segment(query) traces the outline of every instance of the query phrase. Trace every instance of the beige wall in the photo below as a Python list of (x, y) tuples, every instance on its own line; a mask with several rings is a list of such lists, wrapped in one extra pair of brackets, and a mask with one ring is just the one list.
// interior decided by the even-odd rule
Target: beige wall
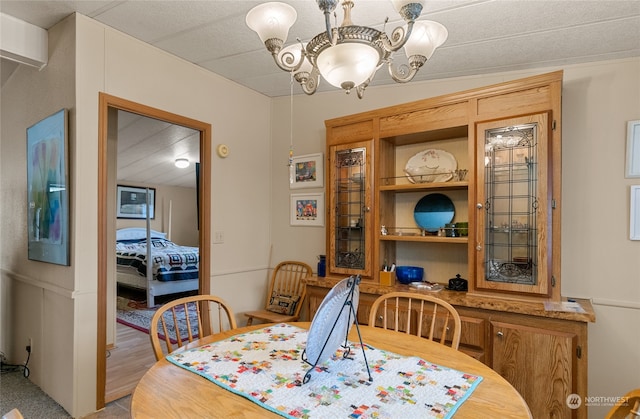
[[(640, 59), (626, 61), (578, 66), (565, 77), (563, 104), (563, 216), (562, 220), (563, 246), (563, 289), (566, 295), (593, 298), (598, 321), (589, 327), (589, 391), (591, 396), (618, 396), (640, 385), (640, 336), (637, 332), (640, 324), (640, 241), (629, 240), (630, 202), (630, 184), (640, 184), (640, 179), (625, 179), (626, 133), (627, 121), (640, 119)], [(604, 406), (595, 406), (589, 410), (593, 417), (603, 417), (608, 408)]]
[[(23, 363), (26, 359), (25, 347), (30, 337), (33, 342), (29, 363), (30, 379), (45, 389), (48, 394), (69, 410), (73, 404), (74, 392), (74, 372), (77, 367), (87, 367), (76, 364), (78, 348), (74, 343), (74, 329), (78, 313), (75, 309), (75, 299), (80, 292), (76, 287), (75, 267), (77, 260), (75, 252), (79, 245), (75, 238), (78, 231), (76, 227), (77, 211), (70, 211), (70, 267), (28, 260), (27, 253), (26, 137), (26, 128), (62, 108), (70, 108), (69, 125), (75, 124), (75, 67), (75, 30), (73, 21), (67, 20), (48, 31), (50, 53), (48, 65), (42, 71), (21, 65), (1, 88), (1, 125), (0, 182), (2, 194), (0, 201), (0, 247), (2, 291), (0, 302), (2, 316), (1, 349), (13, 361)], [(72, 208), (77, 196), (74, 178), (75, 170), (70, 167), (70, 200)], [(75, 145), (77, 138), (73, 129), (69, 131), (69, 155), (72, 162), (76, 153)], [(96, 347), (89, 344), (87, 352)], [(89, 313), (88, 318), (96, 318)]]
[[(97, 169), (97, 104), (99, 91), (213, 124), (213, 146), (224, 142), (232, 150), (228, 159), (212, 158), (212, 231), (224, 231), (225, 243), (212, 245), (212, 291), (229, 301), (237, 314), (262, 305), (268, 268), (283, 259), (299, 259), (315, 266), (316, 256), (324, 253), (325, 228), (289, 226), (289, 191), (286, 165), (289, 147), (289, 98), (269, 99), (140, 42), (80, 15), (50, 29), (50, 64), (41, 72), (21, 66), (2, 89), (1, 199), (0, 206), (2, 293), (0, 307), (3, 318), (0, 349), (19, 360), (28, 334), (34, 338), (31, 379), (75, 416), (83, 416), (95, 407), (97, 218)], [(563, 105), (563, 295), (593, 298), (598, 321), (590, 327), (589, 396), (616, 396), (637, 385), (639, 359), (637, 326), (640, 322), (640, 243), (628, 240), (629, 186), (638, 183), (624, 177), (626, 120), (640, 119), (640, 59), (566, 66)], [(26, 260), (26, 196), (24, 128), (64, 106), (71, 108), (72, 267), (63, 267)], [(399, 85), (368, 89), (363, 100), (336, 91), (311, 95), (295, 95), (293, 128), (295, 155), (324, 152), (325, 119), (556, 70), (556, 68)], [(589, 414), (599, 418), (607, 408), (592, 407)]]
[[(639, 179), (625, 179), (624, 172), (627, 120), (640, 120), (640, 58), (632, 59), (469, 77), (367, 89), (362, 100), (336, 92), (294, 97), (294, 149), (296, 155), (323, 152), (325, 139), (324, 120), (336, 117), (557, 70), (564, 69), (563, 117), (562, 268), (562, 295), (592, 299), (598, 320), (589, 326), (589, 394), (584, 396), (619, 396), (638, 386), (640, 373), (640, 336), (637, 332), (640, 321), (640, 241), (629, 241), (629, 185), (640, 184)], [(288, 227), (288, 194), (287, 171), (283, 166), (289, 147), (289, 97), (273, 99), (273, 209), (271, 220), (275, 241), (273, 260), (289, 257), (315, 264), (316, 256), (325, 252), (324, 229), (308, 227)], [(609, 406), (594, 406), (589, 409), (590, 417), (603, 417)], [(447, 278), (430, 278), (442, 282)], [(428, 71), (428, 65), (422, 71)]]
[[(211, 209), (212, 231), (224, 231), (225, 243), (211, 245), (211, 291), (226, 299), (238, 314), (255, 307), (264, 295), (263, 286), (266, 276), (269, 241), (268, 210), (270, 199), (268, 177), (254, 176), (254, 173), (269, 173), (270, 140), (269, 136), (270, 104), (267, 98), (193, 65), (185, 62), (85, 17), (78, 16), (78, 62), (96, 62), (104, 58), (104, 68), (87, 68), (86, 80), (78, 76), (78, 94), (86, 101), (86, 110), (91, 113), (86, 124), (77, 128), (95, 136), (95, 107), (91, 102), (96, 100), (99, 91), (212, 124), (212, 150), (220, 143), (228, 144), (231, 153), (227, 159), (212, 156)], [(255, 206), (247, 205), (249, 197), (262, 205), (267, 210), (255, 212)]]
[[(229, 301), (241, 320), (241, 313), (262, 304), (268, 271), (270, 239), (269, 214), (270, 200), (270, 99), (80, 15), (75, 15), (50, 30), (50, 63), (42, 72), (21, 65), (2, 88), (2, 197), (0, 208), (2, 215), (2, 297), (0, 301), (2, 316), (1, 350), (13, 360), (20, 361), (28, 335), (35, 339), (30, 378), (74, 416), (78, 417), (94, 411), (96, 390), (97, 258), (97, 159), (98, 93), (102, 92), (212, 124), (212, 145), (226, 143), (231, 153), (225, 160), (212, 156), (211, 209), (212, 231), (224, 231), (225, 243), (211, 245), (211, 290)], [(72, 260), (69, 268), (26, 260), (25, 128), (62, 107), (71, 109), (70, 171), (71, 175)]]

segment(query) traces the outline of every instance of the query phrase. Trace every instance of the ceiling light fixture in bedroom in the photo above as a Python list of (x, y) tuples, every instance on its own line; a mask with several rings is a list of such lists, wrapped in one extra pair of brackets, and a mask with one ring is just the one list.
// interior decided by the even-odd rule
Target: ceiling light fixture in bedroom
[(186, 158), (179, 158), (175, 160), (175, 166), (179, 168), (185, 168), (189, 167), (189, 160)]
[[(447, 29), (440, 23), (428, 20), (416, 21), (420, 16), (426, 0), (391, 0), (395, 9), (407, 24), (395, 28), (390, 37), (386, 34), (384, 26), (382, 31), (369, 27), (354, 25), (351, 20), (351, 10), (354, 6), (353, 0), (342, 0), (344, 15), (341, 26), (331, 27), (331, 15), (340, 0), (315, 0), (325, 16), (326, 31), (319, 34), (307, 43), (302, 43), (298, 38), (299, 45), (293, 44), (283, 49), (289, 30), (297, 18), (297, 14), (293, 6), (280, 2), (270, 2), (259, 5), (250, 10), (246, 17), (246, 24), (256, 32), (272, 56), (277, 66), (284, 71), (291, 72), (306, 94), (314, 94), (318, 86), (320, 75), (330, 84), (343, 89), (349, 94), (354, 87), (360, 99), (380, 67), (386, 63), (391, 78), (398, 83), (405, 83), (411, 81), (417, 72), (432, 55), (437, 47), (443, 44), (449, 35)], [(403, 47), (409, 64), (393, 65), (392, 54)]]

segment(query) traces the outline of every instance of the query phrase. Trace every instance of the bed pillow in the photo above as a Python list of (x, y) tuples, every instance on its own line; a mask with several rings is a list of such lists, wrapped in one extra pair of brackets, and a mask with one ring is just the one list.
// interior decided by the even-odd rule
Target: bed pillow
[[(147, 238), (147, 233), (146, 228), (125, 228), (117, 230), (116, 235), (116, 241), (128, 241), (143, 240)], [(151, 238), (157, 238), (166, 239), (166, 233), (151, 230)]]
[(300, 298), (300, 296), (295, 296), (280, 294), (274, 291), (272, 294), (267, 310), (277, 313), (290, 316), (294, 314), (295, 311)]

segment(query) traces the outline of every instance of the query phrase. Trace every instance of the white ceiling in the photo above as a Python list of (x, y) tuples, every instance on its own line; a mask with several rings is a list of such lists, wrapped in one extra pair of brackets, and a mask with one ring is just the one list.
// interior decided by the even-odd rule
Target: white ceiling
[[(123, 111), (118, 111), (118, 120), (117, 178), (119, 182), (144, 185), (152, 184), (196, 188), (195, 163), (200, 161), (199, 156), (199, 131), (150, 118)], [(190, 165), (183, 169), (175, 167), (176, 158), (186, 158), (190, 161)]]
[[(435, 20), (445, 25), (449, 32), (449, 38), (420, 71), (414, 80), (441, 79), (455, 77), (640, 56), (640, 0), (553, 0), (428, 0), (421, 19)], [(0, 11), (40, 27), (47, 29), (74, 12), (80, 13), (270, 97), (289, 95), (289, 75), (278, 69), (255, 33), (245, 25), (245, 16), (250, 9), (263, 1), (233, 1), (229, 0), (181, 1), (100, 0), (84, 1), (59, 0), (53, 1), (0, 0)], [(356, 0), (352, 15), (354, 23), (381, 29), (385, 18), (389, 17), (387, 32), (402, 23), (389, 0)], [(296, 7), (298, 19), (290, 31), (287, 45), (299, 38), (304, 42), (324, 30), (324, 19), (314, 0), (282, 0)], [(386, 71), (381, 68), (370, 85), (394, 84)], [(13, 68), (2, 60), (2, 83)], [(321, 80), (318, 91), (336, 89)], [(132, 144), (138, 143), (138, 139), (129, 139)], [(295, 94), (303, 92), (296, 86)], [(140, 174), (139, 181), (146, 177)]]
[[(437, 20), (448, 28), (449, 38), (417, 75), (415, 80), (435, 79), (630, 57), (640, 55), (640, 1), (562, 0), (551, 1), (535, 0), (428, 0), (421, 19)], [(245, 16), (250, 9), (263, 1), (239, 1), (221, 0), (199, 1), (165, 1), (115, 0), (70, 1), (0, 0), (0, 11), (46, 29), (52, 26), (73, 12), (78, 12), (268, 96), (289, 95), (289, 76), (277, 68), (256, 34), (246, 26)], [(372, 26), (381, 30), (385, 17), (389, 17), (387, 32), (402, 23), (389, 0), (356, 0), (352, 15), (355, 24)], [(296, 37), (306, 42), (324, 29), (324, 19), (314, 0), (283, 0), (295, 6), (299, 17), (290, 31), (287, 45), (295, 42)], [(382, 68), (370, 85), (394, 83)], [(321, 80), (320, 91), (336, 89)], [(342, 12), (337, 9), (340, 22)]]

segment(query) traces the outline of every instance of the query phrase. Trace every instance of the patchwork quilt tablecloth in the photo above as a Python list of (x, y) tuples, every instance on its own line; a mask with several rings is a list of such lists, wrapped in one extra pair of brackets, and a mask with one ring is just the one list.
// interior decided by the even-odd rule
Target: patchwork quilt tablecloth
[[(167, 359), (174, 364), (196, 373), (232, 392), (240, 395), (279, 415), (290, 418), (347, 418), (356, 419), (379, 418), (449, 418), (470, 395), (481, 381), (481, 377), (434, 364), (417, 357), (409, 357), (374, 348), (366, 344), (348, 342), (351, 350), (347, 358), (343, 357), (345, 350), (341, 346), (329, 360), (315, 367), (308, 382), (303, 385), (303, 378), (311, 366), (301, 358), (307, 341), (307, 330), (286, 324), (279, 324), (243, 334), (187, 351), (168, 355)], [(369, 381), (364, 355), (369, 365), (373, 381)]]

